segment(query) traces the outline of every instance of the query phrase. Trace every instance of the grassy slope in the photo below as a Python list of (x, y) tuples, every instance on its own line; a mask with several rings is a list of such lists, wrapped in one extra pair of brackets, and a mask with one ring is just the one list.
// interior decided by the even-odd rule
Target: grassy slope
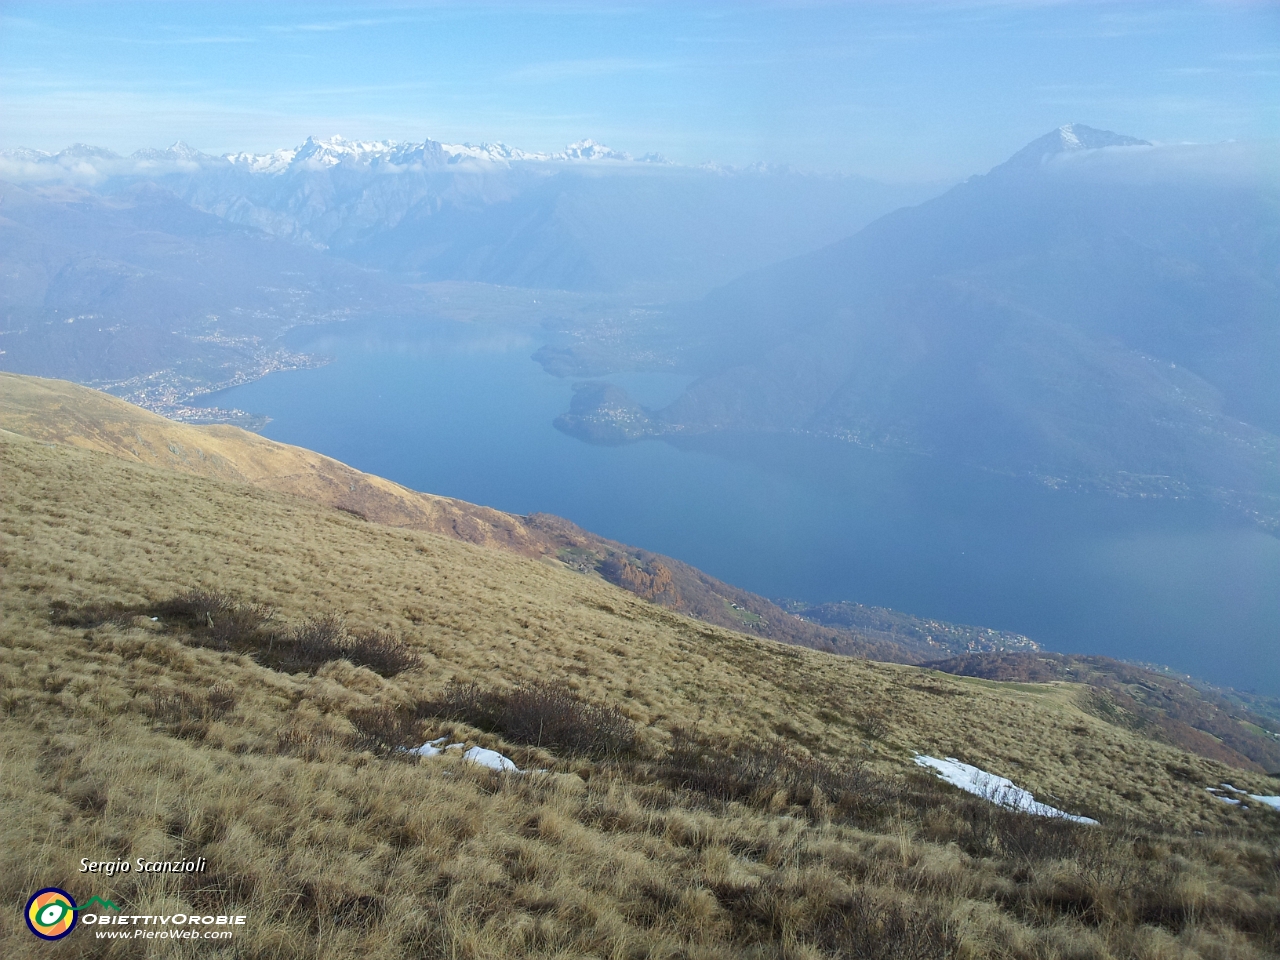
[[(931, 916), (952, 931), (951, 953), (1027, 957), (1261, 956), (1276, 947), (1277, 818), (1229, 807), (1202, 789), (1224, 779), (1255, 792), (1277, 792), (1277, 782), (1199, 758), (1093, 715), (1078, 684), (1006, 684), (782, 646), (712, 626), (646, 602), (607, 583), (509, 550), (368, 522), (305, 498), (246, 483), (240, 474), (175, 472), (151, 443), (154, 464), (0, 431), (0, 956), (168, 956), (160, 941), (119, 944), (109, 954), (81, 930), (57, 947), (35, 941), (21, 925), (19, 905), (41, 885), (119, 899), (133, 912), (246, 910), (235, 952), (190, 948), (200, 956), (853, 956), (833, 920), (858, 914), (872, 896), (879, 917), (859, 933), (903, 956), (884, 926), (903, 916)], [(865, 761), (880, 776), (925, 790), (910, 750), (958, 755), (1106, 824), (1047, 859), (978, 849), (942, 790), (924, 812), (884, 809), (871, 824), (845, 823), (782, 793), (754, 804), (704, 802), (646, 779), (644, 771), (522, 749), (463, 726), (457, 733), (554, 772), (506, 779), (446, 762), (408, 763), (355, 748), (350, 717), (368, 707), (429, 699), (450, 680), (565, 682), (585, 695), (619, 705), (640, 725), (646, 753), (659, 756), (677, 725), (707, 737), (779, 737), (839, 768)], [(183, 644), (182, 636), (144, 619), (90, 629), (51, 626), (50, 603), (123, 602), (144, 605), (197, 583), (236, 592), (295, 624), (319, 612), (402, 634), (423, 665), (389, 680), (345, 662), (285, 676), (242, 656)], [(206, 855), (210, 872), (194, 877), (89, 881), (75, 871), (80, 857)], [(237, 704), (227, 714), (186, 726), (157, 717), (155, 705), (176, 691), (198, 700), (216, 684), (231, 685)], [(80, 407), (65, 434), (121, 434)]]
[[(1184, 949), (1257, 957), (1275, 917), (1274, 846), (1240, 839), (1271, 814), (1240, 812), (1208, 797), (1203, 787), (1227, 778), (1246, 789), (1276, 793), (1276, 783), (1197, 758), (1089, 714), (1072, 684), (1001, 685), (785, 647), (691, 620), (565, 568), (432, 534), (371, 524), (291, 495), (6, 434), (0, 437), (0, 727), (3, 731), (3, 955), (92, 956), (96, 944), (81, 931), (59, 948), (39, 944), (23, 930), (17, 909), (29, 891), (50, 883), (120, 898), (140, 913), (179, 908), (244, 909), (260, 919), (237, 944), (246, 956), (742, 955), (819, 956), (821, 936), (803, 937), (805, 911), (866, 888), (886, 902), (924, 903), (957, 931), (966, 952), (1023, 956), (1177, 956)], [(1051, 909), (1042, 919), (999, 907), (1019, 884), (1060, 892), (1062, 871), (1085, 883), (1088, 865), (1056, 864), (1017, 874), (938, 839), (934, 820), (900, 819), (871, 832), (796, 814), (784, 796), (766, 808), (699, 806), (587, 762), (530, 756), (560, 774), (508, 781), (434, 762), (406, 764), (349, 749), (352, 709), (429, 697), (453, 677), (502, 684), (530, 678), (563, 679), (582, 693), (620, 705), (640, 724), (647, 749), (658, 752), (676, 724), (726, 737), (775, 736), (841, 764), (861, 758), (889, 776), (909, 776), (911, 750), (960, 756), (1110, 823), (1129, 815), (1226, 839), (1176, 841), (1184, 878), (1162, 879), (1210, 914), (1222, 903), (1261, 912), (1262, 933), (1207, 922), (1146, 927), (1112, 923), (1101, 932)], [(342, 662), (312, 677), (282, 675), (244, 657), (191, 647), (146, 622), (81, 630), (49, 625), (50, 602), (153, 601), (193, 584), (220, 587), (274, 607), (285, 622), (336, 610), (354, 625), (394, 629), (424, 655), (424, 665), (390, 681)], [(238, 691), (234, 711), (187, 739), (147, 715), (154, 693), (206, 691), (220, 681)], [(89, 885), (75, 870), (80, 857), (207, 855), (211, 872), (193, 882), (132, 876)], [(762, 892), (795, 922), (733, 911)], [(112, 956), (144, 955), (140, 942)], [(307, 741), (304, 755), (281, 745)]]
[[(967, 656), (964, 672), (996, 679), (1021, 679), (973, 666), (972, 648), (1032, 645), (1026, 638), (923, 619), (893, 611), (842, 603), (799, 609), (796, 617), (761, 597), (722, 582), (682, 562), (602, 538), (558, 517), (542, 514), (522, 517), (456, 500), (416, 492), (305, 449), (277, 443), (234, 427), (196, 427), (169, 421), (113, 397), (66, 382), (0, 373), (0, 426), (33, 438), (90, 449), (177, 471), (242, 482), (303, 497), (387, 525), (434, 532), (455, 539), (562, 562), (582, 572), (600, 576), (640, 596), (712, 624), (807, 647), (896, 662), (917, 663), (936, 660), (950, 652)], [(1206, 757), (1254, 771), (1280, 769), (1275, 739), (1223, 718), (1223, 698), (1178, 683), (1176, 698), (1140, 696), (1152, 730), (1179, 746)], [(1266, 727), (1272, 724), (1239, 705), (1226, 712)], [(1164, 690), (1170, 683), (1158, 674), (1139, 670), (1148, 686)], [(1088, 677), (1062, 675), (1036, 677), (1088, 682)], [(990, 664), (1004, 663), (999, 652), (992, 652)]]
[[(29, 437), (106, 452), (135, 461), (202, 476), (243, 481), (261, 487), (295, 494), (382, 524), (429, 531), (468, 542), (494, 546), (528, 556), (569, 559), (591, 574), (601, 573), (642, 596), (712, 623), (810, 647), (911, 663), (937, 656), (938, 650), (925, 647), (918, 649), (853, 631), (829, 629), (789, 615), (761, 597), (719, 581), (684, 563), (599, 537), (563, 519), (544, 514), (522, 517), (461, 501), (413, 491), (303, 448), (277, 443), (232, 426), (193, 426), (170, 421), (113, 397), (68, 382), (0, 373), (0, 427)], [(658, 596), (639, 583), (613, 574), (628, 571), (658, 570), (671, 579), (672, 589)], [(743, 617), (726, 600), (748, 612)]]

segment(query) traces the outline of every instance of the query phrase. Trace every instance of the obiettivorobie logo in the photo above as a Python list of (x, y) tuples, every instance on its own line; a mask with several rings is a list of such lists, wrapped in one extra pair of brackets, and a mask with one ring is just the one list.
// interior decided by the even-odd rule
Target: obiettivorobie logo
[[(56, 941), (68, 936), (78, 925), (83, 912), (83, 924), (100, 927), (95, 937), (113, 939), (199, 939), (214, 940), (231, 938), (235, 927), (246, 924), (247, 915), (203, 915), (193, 914), (150, 915), (123, 914), (119, 906), (110, 900), (94, 896), (80, 906), (70, 894), (61, 888), (47, 887), (36, 892), (27, 902), (25, 917), (27, 925), (33, 934), (43, 940)], [(102, 911), (114, 911), (113, 915)]]
[(69, 893), (59, 888), (49, 887), (36, 892), (27, 903), (25, 915), (27, 924), (32, 933), (42, 939), (50, 941), (59, 940), (71, 933), (76, 926), (78, 913), (98, 904), (107, 909), (119, 912), (120, 908), (113, 902), (95, 896), (79, 907)]

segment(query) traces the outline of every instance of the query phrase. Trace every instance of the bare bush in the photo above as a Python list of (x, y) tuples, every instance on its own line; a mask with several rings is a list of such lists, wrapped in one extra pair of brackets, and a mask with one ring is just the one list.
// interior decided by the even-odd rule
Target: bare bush
[(474, 684), (451, 684), (440, 697), (419, 706), (418, 715), (460, 720), (479, 728), (499, 733), (512, 742), (547, 748), (551, 751), (600, 759), (614, 759), (634, 754), (637, 742), (636, 727), (617, 707), (582, 699), (562, 684), (533, 682), (507, 690), (481, 688)]
[(116, 602), (93, 602), (74, 606), (64, 601), (59, 600), (50, 604), (49, 618), (54, 625), (72, 627), (80, 629), (89, 629), (108, 624), (113, 624), (124, 627), (130, 625), (133, 619), (140, 611)]
[(346, 627), (341, 618), (331, 613), (309, 619), (284, 633), (272, 637), (265, 650), (259, 651), (257, 658), (263, 664), (287, 673), (307, 672), (313, 673), (326, 663), (343, 658), (347, 639)]
[(862, 825), (882, 818), (885, 810), (899, 799), (901, 788), (892, 780), (872, 773), (860, 762), (847, 762), (839, 766), (799, 754), (781, 740), (751, 743), (702, 736), (692, 729), (676, 728), (666, 755), (657, 768), (658, 775), (670, 784), (724, 802), (739, 800), (762, 805), (784, 798), (788, 804), (802, 806), (816, 814)]
[(390, 753), (417, 742), (417, 721), (411, 714), (388, 706), (356, 709), (347, 715), (357, 733), (355, 747), (363, 749), (370, 749), (379, 753)]
[(385, 631), (373, 631), (351, 633), (344, 647), (344, 657), (355, 665), (365, 667), (384, 677), (390, 677), (421, 664), (421, 658), (398, 637)]
[(200, 588), (193, 588), (151, 607), (149, 612), (169, 626), (181, 626), (190, 631), (189, 637), (198, 645), (212, 647), (217, 649), (242, 651), (257, 646), (262, 640), (262, 630), (272, 617), (272, 611), (263, 605), (240, 603), (228, 593)]
[(400, 638), (383, 631), (349, 633), (341, 617), (331, 613), (310, 619), (286, 632), (272, 637), (266, 649), (259, 652), (258, 659), (265, 664), (289, 673), (302, 672), (313, 673), (326, 663), (346, 658), (355, 665), (365, 667), (387, 678), (421, 663), (420, 658)]

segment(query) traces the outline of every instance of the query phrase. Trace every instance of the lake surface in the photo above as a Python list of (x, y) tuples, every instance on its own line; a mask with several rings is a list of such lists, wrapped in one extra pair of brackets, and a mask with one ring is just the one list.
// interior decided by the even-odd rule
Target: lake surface
[[(653, 441), (619, 447), (593, 447), (555, 431), (551, 421), (568, 408), (573, 382), (549, 377), (530, 357), (539, 342), (526, 333), (459, 324), (389, 323), (302, 328), (291, 333), (290, 348), (335, 357), (327, 367), (282, 373), (206, 398), (206, 402), (270, 415), (264, 436), (315, 450), (412, 488), (522, 513), (553, 512), (607, 537), (682, 559), (728, 582), (770, 597), (859, 601), (921, 615), (1025, 633), (1052, 649), (1153, 661), (1243, 689), (1280, 695), (1280, 541), (1208, 505), (1051, 491), (1034, 483), (941, 466), (931, 460), (785, 438), (773, 441), (727, 436), (693, 450)], [(609, 376), (645, 405), (662, 406), (681, 392), (689, 378), (662, 374)]]

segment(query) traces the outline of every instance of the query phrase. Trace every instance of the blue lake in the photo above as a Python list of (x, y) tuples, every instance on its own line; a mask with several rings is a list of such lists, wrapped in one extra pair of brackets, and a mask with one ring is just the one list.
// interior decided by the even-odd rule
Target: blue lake
[[(1210, 506), (1182, 502), (1126, 500), (1102, 495), (1056, 492), (1026, 481), (940, 466), (931, 460), (787, 439), (722, 438), (693, 450), (653, 441), (619, 447), (593, 447), (555, 431), (551, 422), (568, 407), (573, 382), (548, 376), (529, 358), (539, 343), (527, 333), (469, 324), (397, 324), (300, 328), (291, 334), (290, 347), (336, 358), (321, 368), (281, 373), (208, 397), (205, 402), (270, 415), (264, 436), (313, 449), (410, 487), (521, 513), (557, 513), (597, 533), (687, 561), (720, 578), (769, 597), (856, 601), (938, 618), (1022, 632), (1059, 651), (1097, 653), (1156, 662), (1241, 688), (1280, 696), (1280, 541)], [(659, 374), (609, 376), (647, 406), (663, 405), (680, 392), (688, 378)]]

